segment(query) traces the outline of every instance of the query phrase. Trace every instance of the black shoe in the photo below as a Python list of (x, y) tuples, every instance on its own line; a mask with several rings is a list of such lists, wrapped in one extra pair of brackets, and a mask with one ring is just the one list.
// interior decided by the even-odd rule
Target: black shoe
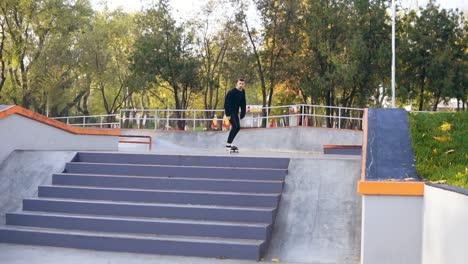
[(237, 147), (233, 145), (232, 145), (230, 149), (232, 151), (238, 151), (239, 150), (238, 147)]

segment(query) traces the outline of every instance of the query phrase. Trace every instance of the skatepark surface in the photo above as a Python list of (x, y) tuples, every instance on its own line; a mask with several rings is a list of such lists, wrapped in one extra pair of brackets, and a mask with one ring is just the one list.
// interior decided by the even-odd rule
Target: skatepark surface
[[(253, 148), (239, 140), (240, 154), (227, 154), (222, 146), (216, 147), (209, 145), (190, 147), (190, 139), (177, 137), (176, 141), (163, 137), (153, 141), (153, 152), (148, 152), (147, 145), (119, 144), (119, 152), (183, 155), (215, 155), (226, 156), (233, 155), (249, 157), (289, 157), (290, 162), (271, 243), (261, 263), (286, 263), (329, 264), (333, 263), (354, 264), (360, 262), (361, 210), (361, 199), (355, 188), (360, 177), (361, 163), (361, 156), (333, 155), (324, 155), (316, 148), (305, 149), (290, 147), (276, 150), (258, 147)], [(15, 150), (0, 167), (0, 224), (4, 223), (4, 213), (20, 209), (22, 199), (36, 195), (38, 185), (48, 183), (52, 173), (62, 171), (65, 163), (73, 157), (76, 152), (70, 151), (41, 151)], [(0, 244), (0, 262), (16, 264), (47, 263), (135, 263), (148, 264), (177, 263), (208, 264), (257, 263), (252, 261), (169, 256), (142, 254), (107, 252), (51, 247)], [(242, 136), (247, 138), (247, 133)]]

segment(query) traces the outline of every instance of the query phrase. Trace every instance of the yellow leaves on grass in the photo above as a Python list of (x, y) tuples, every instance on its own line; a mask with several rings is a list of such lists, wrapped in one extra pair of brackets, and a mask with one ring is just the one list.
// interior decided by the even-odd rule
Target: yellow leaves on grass
[(453, 125), (445, 121), (439, 128), (440, 130), (445, 131), (450, 131), (452, 126)]
[(443, 137), (433, 137), (434, 139), (440, 142), (445, 142), (450, 141), (450, 137), (446, 137), (442, 136)]
[(436, 181), (431, 181), (431, 183), (438, 184), (442, 184), (446, 183), (446, 180), (438, 180)]

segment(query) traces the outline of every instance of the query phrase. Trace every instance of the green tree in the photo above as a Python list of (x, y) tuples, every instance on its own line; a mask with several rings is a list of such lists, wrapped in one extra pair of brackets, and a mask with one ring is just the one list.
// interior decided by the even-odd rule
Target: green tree
[[(194, 55), (193, 48), (193, 32), (184, 32), (184, 26), (177, 26), (174, 20), (171, 16), (167, 0), (161, 0), (158, 4), (146, 10), (143, 15), (138, 17), (137, 22), (139, 34), (136, 40), (135, 47), (131, 60), (131, 69), (137, 79), (142, 79), (147, 83), (156, 83), (158, 88), (167, 88), (173, 93), (175, 109), (186, 109), (189, 105), (192, 93), (197, 91), (199, 79), (197, 78), (199, 69), (199, 62)], [(183, 118), (186, 112), (175, 112), (176, 118)], [(178, 128), (183, 129), (185, 125), (185, 121), (178, 121)]]
[(467, 38), (462, 14), (455, 10), (449, 10), (441, 9), (434, 1), (430, 1), (425, 8), (420, 8), (418, 13), (412, 11), (405, 15), (402, 20), (405, 24), (401, 28), (400, 35), (402, 44), (400, 49), (401, 81), (408, 86), (407, 89), (410, 97), (419, 99), (418, 110), (425, 110), (431, 108), (436, 111), (439, 102), (453, 97), (462, 99), (465, 95), (466, 76), (463, 72), (466, 62), (466, 55), (463, 46), (463, 38)]
[(11, 99), (15, 104), (19, 104), (26, 108), (34, 108), (36, 98), (34, 98), (36, 91), (35, 87), (31, 87), (30, 73), (31, 69), (34, 65), (46, 46), (47, 38), (56, 28), (61, 23), (58, 23), (62, 10), (67, 10), (68, 6), (64, 3), (55, 1), (5, 0), (0, 3), (0, 7), (2, 16), (4, 35), (7, 43), (3, 49), (8, 55), (8, 63), (11, 91)]
[[(245, 7), (242, 2), (239, 10), (238, 19), (244, 24), (247, 35), (250, 42), (253, 55), (255, 59), (255, 64), (256, 72), (260, 81), (260, 86), (262, 97), (262, 105), (270, 107), (272, 103), (275, 87), (284, 80), (285, 67), (281, 67), (285, 61), (288, 45), (294, 41), (290, 34), (294, 27), (294, 22), (297, 16), (298, 5), (298, 1), (268, 0), (256, 0), (254, 2), (260, 14), (260, 18), (263, 28), (261, 32), (258, 31), (250, 25), (244, 12)], [(263, 117), (267, 116), (267, 110), (263, 108)], [(266, 126), (266, 119), (263, 120), (262, 126)]]

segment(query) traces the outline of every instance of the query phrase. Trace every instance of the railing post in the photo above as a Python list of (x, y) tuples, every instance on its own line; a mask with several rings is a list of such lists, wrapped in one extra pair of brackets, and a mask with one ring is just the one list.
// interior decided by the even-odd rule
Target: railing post
[(337, 109), (339, 110), (338, 121), (338, 128), (341, 128), (341, 106)]
[(103, 119), (103, 116), (100, 116), (100, 128), (102, 128), (102, 125), (103, 121), (102, 123)]
[(82, 126), (85, 127), (86, 118), (87, 117), (83, 116), (83, 122)]
[(264, 127), (269, 128), (269, 111), (268, 106), (265, 106), (266, 110), (266, 126)]
[(66, 120), (66, 124), (69, 125), (69, 117), (67, 117)]
[(158, 118), (158, 110), (156, 109), (154, 114), (155, 126), (155, 130), (157, 130)]
[(196, 112), (197, 111), (193, 110), (193, 131), (195, 131), (196, 123), (195, 125), (196, 121)]
[[(122, 115), (122, 109), (120, 109), (119, 112), (118, 116), (119, 128), (122, 128), (122, 124), (123, 120)], [(117, 116), (116, 117), (117, 119)]]
[(304, 113), (305, 105), (301, 105), (301, 120), (302, 118), (301, 122), (301, 126), (304, 126)]
[(166, 128), (165, 126), (166, 130), (169, 128), (169, 112), (167, 107), (166, 109)]

